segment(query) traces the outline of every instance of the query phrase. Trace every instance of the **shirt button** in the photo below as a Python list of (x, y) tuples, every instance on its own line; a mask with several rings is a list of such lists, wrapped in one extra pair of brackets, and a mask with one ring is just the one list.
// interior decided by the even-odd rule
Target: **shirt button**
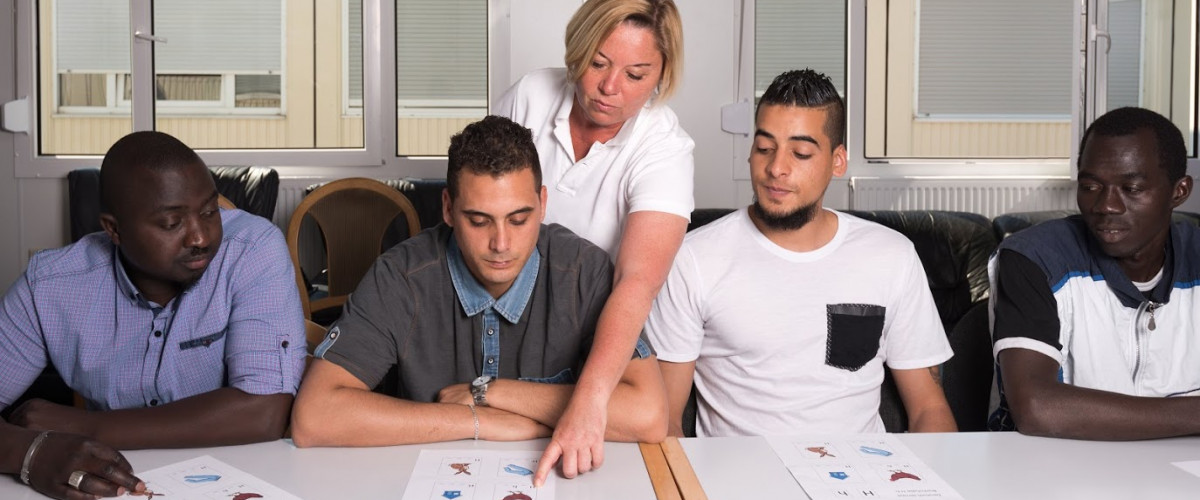
[(160, 337), (162, 336), (162, 332), (159, 330), (158, 330), (154, 332), (154, 336), (156, 337)]
[(152, 399), (150, 402), (150, 406), (157, 406), (158, 404), (158, 400), (156, 399)]
[(489, 335), (489, 336), (494, 334), (494, 329), (490, 328), (487, 331), (487, 335)]
[(283, 342), (282, 340), (281, 347), (284, 348), (288, 348), (290, 344), (289, 341), (285, 340)]
[(494, 364), (494, 359), (493, 357), (489, 357), (487, 360), (487, 362), (489, 365)]

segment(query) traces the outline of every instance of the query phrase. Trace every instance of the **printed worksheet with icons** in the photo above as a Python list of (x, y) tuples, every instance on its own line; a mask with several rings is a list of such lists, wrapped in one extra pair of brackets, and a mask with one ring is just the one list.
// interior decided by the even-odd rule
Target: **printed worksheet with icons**
[(533, 488), (532, 479), (542, 452), (538, 451), (462, 450), (422, 450), (415, 465), (402, 500), (554, 500), (556, 476), (551, 474), (542, 488)]
[(300, 500), (297, 496), (291, 494), (252, 475), (207, 455), (144, 472), (137, 472), (137, 476), (146, 483), (147, 493), (140, 495), (126, 495), (120, 498), (137, 498), (144, 499), (161, 497), (165, 500)]
[(863, 498), (878, 500), (901, 499), (963, 499), (960, 495), (896, 438), (886, 434), (867, 434), (850, 436), (800, 436), (769, 440), (772, 447), (796, 480), (812, 500)]

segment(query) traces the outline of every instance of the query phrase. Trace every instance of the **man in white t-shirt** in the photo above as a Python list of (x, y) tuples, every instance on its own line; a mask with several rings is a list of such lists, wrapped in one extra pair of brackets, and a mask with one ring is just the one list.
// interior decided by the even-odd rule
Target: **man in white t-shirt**
[(844, 143), (845, 106), (828, 77), (810, 70), (786, 72), (775, 79), (761, 99), (757, 109), (755, 139), (749, 159), (755, 201), (752, 205), (688, 234), (645, 327), (656, 348), (668, 392), (672, 435), (682, 435), (682, 412), (694, 383), (698, 393), (697, 434), (702, 436), (885, 432), (878, 410), (885, 363), (891, 369), (913, 431), (956, 431), (956, 425), (939, 384), (938, 366), (952, 356), (920, 262), (909, 239), (881, 225), (822, 208), (823, 195), (832, 177), (845, 174), (847, 159)]

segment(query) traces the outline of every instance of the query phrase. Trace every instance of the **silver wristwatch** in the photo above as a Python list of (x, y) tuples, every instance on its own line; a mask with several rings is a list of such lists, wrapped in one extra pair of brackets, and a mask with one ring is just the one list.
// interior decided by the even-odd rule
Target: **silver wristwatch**
[(492, 380), (492, 377), (484, 375), (474, 379), (471, 384), (471, 391), (475, 406), (488, 406), (486, 398), (486, 394), (489, 384)]

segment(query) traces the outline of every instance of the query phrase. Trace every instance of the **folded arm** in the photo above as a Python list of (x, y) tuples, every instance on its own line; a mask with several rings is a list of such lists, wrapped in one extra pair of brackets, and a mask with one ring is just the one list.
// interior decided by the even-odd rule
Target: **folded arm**
[[(381, 446), (472, 439), (475, 433), (474, 418), (468, 406), (457, 404), (412, 402), (372, 392), (363, 382), (339, 365), (323, 359), (314, 359), (301, 386), (292, 416), (293, 441), (300, 447), (323, 446)], [(551, 429), (532, 419), (494, 408), (478, 407), (480, 439), (504, 441), (530, 439), (548, 436)]]
[[(657, 368), (655, 358), (651, 357), (629, 362), (608, 403), (605, 440), (631, 442), (660, 442), (666, 437), (666, 409), (662, 381)], [(489, 407), (515, 413), (535, 420), (549, 427), (557, 425), (576, 387), (569, 384), (550, 384), (507, 379), (501, 379), (490, 383), (487, 395)], [(466, 383), (445, 388), (439, 396), (439, 401), (462, 404), (470, 399), (470, 393)]]
[(1059, 363), (1048, 356), (1030, 349), (1011, 348), (1002, 350), (998, 355), (1006, 397), (1019, 431), (1031, 435), (1078, 439), (1105, 440), (1136, 440), (1200, 434), (1200, 397), (1157, 398), (1132, 396), (1069, 385), (1058, 381)]

